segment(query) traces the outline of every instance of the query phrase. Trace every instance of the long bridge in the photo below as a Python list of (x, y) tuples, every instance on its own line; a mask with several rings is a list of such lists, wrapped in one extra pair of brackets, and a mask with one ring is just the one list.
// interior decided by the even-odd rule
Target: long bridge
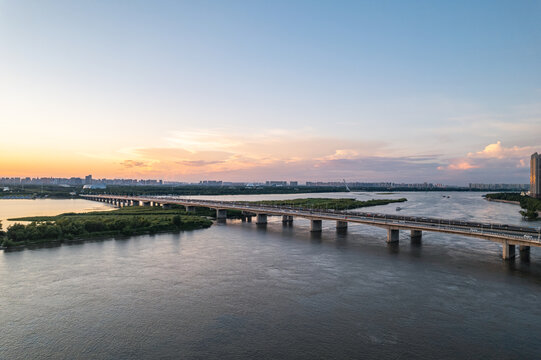
[(185, 206), (187, 212), (193, 212), (198, 207), (215, 209), (217, 220), (226, 220), (228, 210), (242, 211), (243, 217), (249, 221), (255, 216), (257, 224), (267, 224), (267, 216), (281, 216), (284, 223), (292, 223), (295, 216), (311, 220), (311, 232), (322, 232), (322, 220), (336, 222), (337, 229), (347, 229), (348, 223), (356, 223), (380, 227), (387, 230), (387, 243), (394, 243), (399, 242), (399, 230), (410, 230), (411, 240), (421, 240), (423, 231), (445, 233), (483, 239), (501, 243), (503, 248), (502, 258), (507, 260), (515, 257), (515, 246), (519, 247), (521, 257), (529, 257), (530, 246), (541, 247), (541, 228), (536, 228), (494, 223), (486, 223), (416, 216), (404, 216), (367, 212), (357, 212), (328, 209), (311, 209), (288, 206), (280, 206), (260, 204), (252, 202), (239, 202), (204, 200), (189, 199), (170, 197), (139, 196), (99, 195), (80, 195), (86, 199), (108, 203), (118, 207), (129, 206), (161, 206), (165, 208), (175, 204)]

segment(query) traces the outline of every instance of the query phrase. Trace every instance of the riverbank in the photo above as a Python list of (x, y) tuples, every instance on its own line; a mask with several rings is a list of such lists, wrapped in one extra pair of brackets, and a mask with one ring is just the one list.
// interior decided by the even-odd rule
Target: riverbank
[(541, 200), (524, 195), (520, 193), (491, 193), (484, 196), (486, 200), (492, 201), (508, 203), (518, 205), (524, 210), (519, 211), (522, 216), (526, 219), (531, 220), (537, 220), (541, 214)]
[(488, 201), (504, 203), (514, 204), (515, 205), (520, 205), (520, 202), (518, 201), (505, 200), (499, 199), (494, 199), (485, 197), (486, 200)]

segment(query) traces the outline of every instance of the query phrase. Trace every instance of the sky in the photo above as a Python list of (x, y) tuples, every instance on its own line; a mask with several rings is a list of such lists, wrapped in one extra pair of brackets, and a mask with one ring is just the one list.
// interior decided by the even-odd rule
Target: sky
[(153, 178), (189, 182), (202, 180), (247, 181), (284, 180), (427, 182), (461, 185), (469, 183), (529, 183), (529, 155), (541, 149), (541, 1), (295, 1), (233, 1), (60, 1), (0, 0), (0, 176), (63, 177), (92, 175), (96, 178)]

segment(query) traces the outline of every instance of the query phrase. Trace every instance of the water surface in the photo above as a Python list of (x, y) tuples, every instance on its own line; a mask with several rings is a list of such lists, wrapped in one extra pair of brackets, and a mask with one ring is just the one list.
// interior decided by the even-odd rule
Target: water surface
[[(501, 260), (501, 247), (493, 242), (435, 233), (424, 233), (422, 243), (411, 243), (405, 231), (398, 245), (386, 245), (384, 230), (364, 225), (352, 225), (346, 233), (336, 232), (332, 222), (325, 222), (322, 234), (310, 234), (308, 221), (295, 219), (293, 226), (283, 226), (279, 218), (272, 218), (267, 226), (231, 221), (198, 231), (89, 242), (73, 245), (0, 253), (0, 321), (2, 332), (0, 359), (179, 359), (227, 359), (250, 358), (286, 359), (343, 358), (391, 359), (436, 358), (537, 358), (541, 350), (541, 252), (532, 248), (530, 262)], [(437, 193), (403, 193), (410, 201), (401, 205), (405, 214), (444, 216), (521, 223), (517, 206), (483, 201), (478, 193), (450, 193), (450, 200)], [(395, 213), (396, 203), (376, 209)]]
[(112, 205), (99, 202), (93, 202), (82, 199), (0, 199), (0, 219), (4, 228), (16, 222), (8, 221), (7, 218), (13, 218), (29, 216), (51, 216), (69, 212), (74, 212), (78, 213), (82, 212), (112, 210)]

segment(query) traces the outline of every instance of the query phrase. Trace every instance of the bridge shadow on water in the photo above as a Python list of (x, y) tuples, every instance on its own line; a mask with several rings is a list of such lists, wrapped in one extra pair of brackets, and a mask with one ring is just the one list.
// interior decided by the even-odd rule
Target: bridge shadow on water
[(232, 221), (227, 224), (232, 228), (236, 228), (242, 231), (252, 231), (284, 241), (307, 242), (312, 245), (326, 247), (331, 246), (339, 250), (350, 254), (359, 253), (359, 256), (372, 256), (380, 258), (392, 256), (393, 261), (407, 262), (425, 266), (427, 271), (441, 269), (447, 272), (464, 272), (492, 277), (500, 275), (517, 276), (541, 285), (541, 258), (535, 251), (529, 256), (519, 253), (518, 248), (515, 259), (501, 260), (501, 245), (489, 242), (451, 235), (441, 236), (429, 233), (421, 238), (411, 238), (407, 235), (402, 234), (398, 242), (387, 244), (385, 231), (366, 226), (352, 227), (345, 229), (337, 229), (333, 227), (324, 227), (322, 232), (310, 232), (309, 223), (298, 221), (293, 224), (271, 221), (267, 224), (256, 225), (248, 222), (243, 223)]

